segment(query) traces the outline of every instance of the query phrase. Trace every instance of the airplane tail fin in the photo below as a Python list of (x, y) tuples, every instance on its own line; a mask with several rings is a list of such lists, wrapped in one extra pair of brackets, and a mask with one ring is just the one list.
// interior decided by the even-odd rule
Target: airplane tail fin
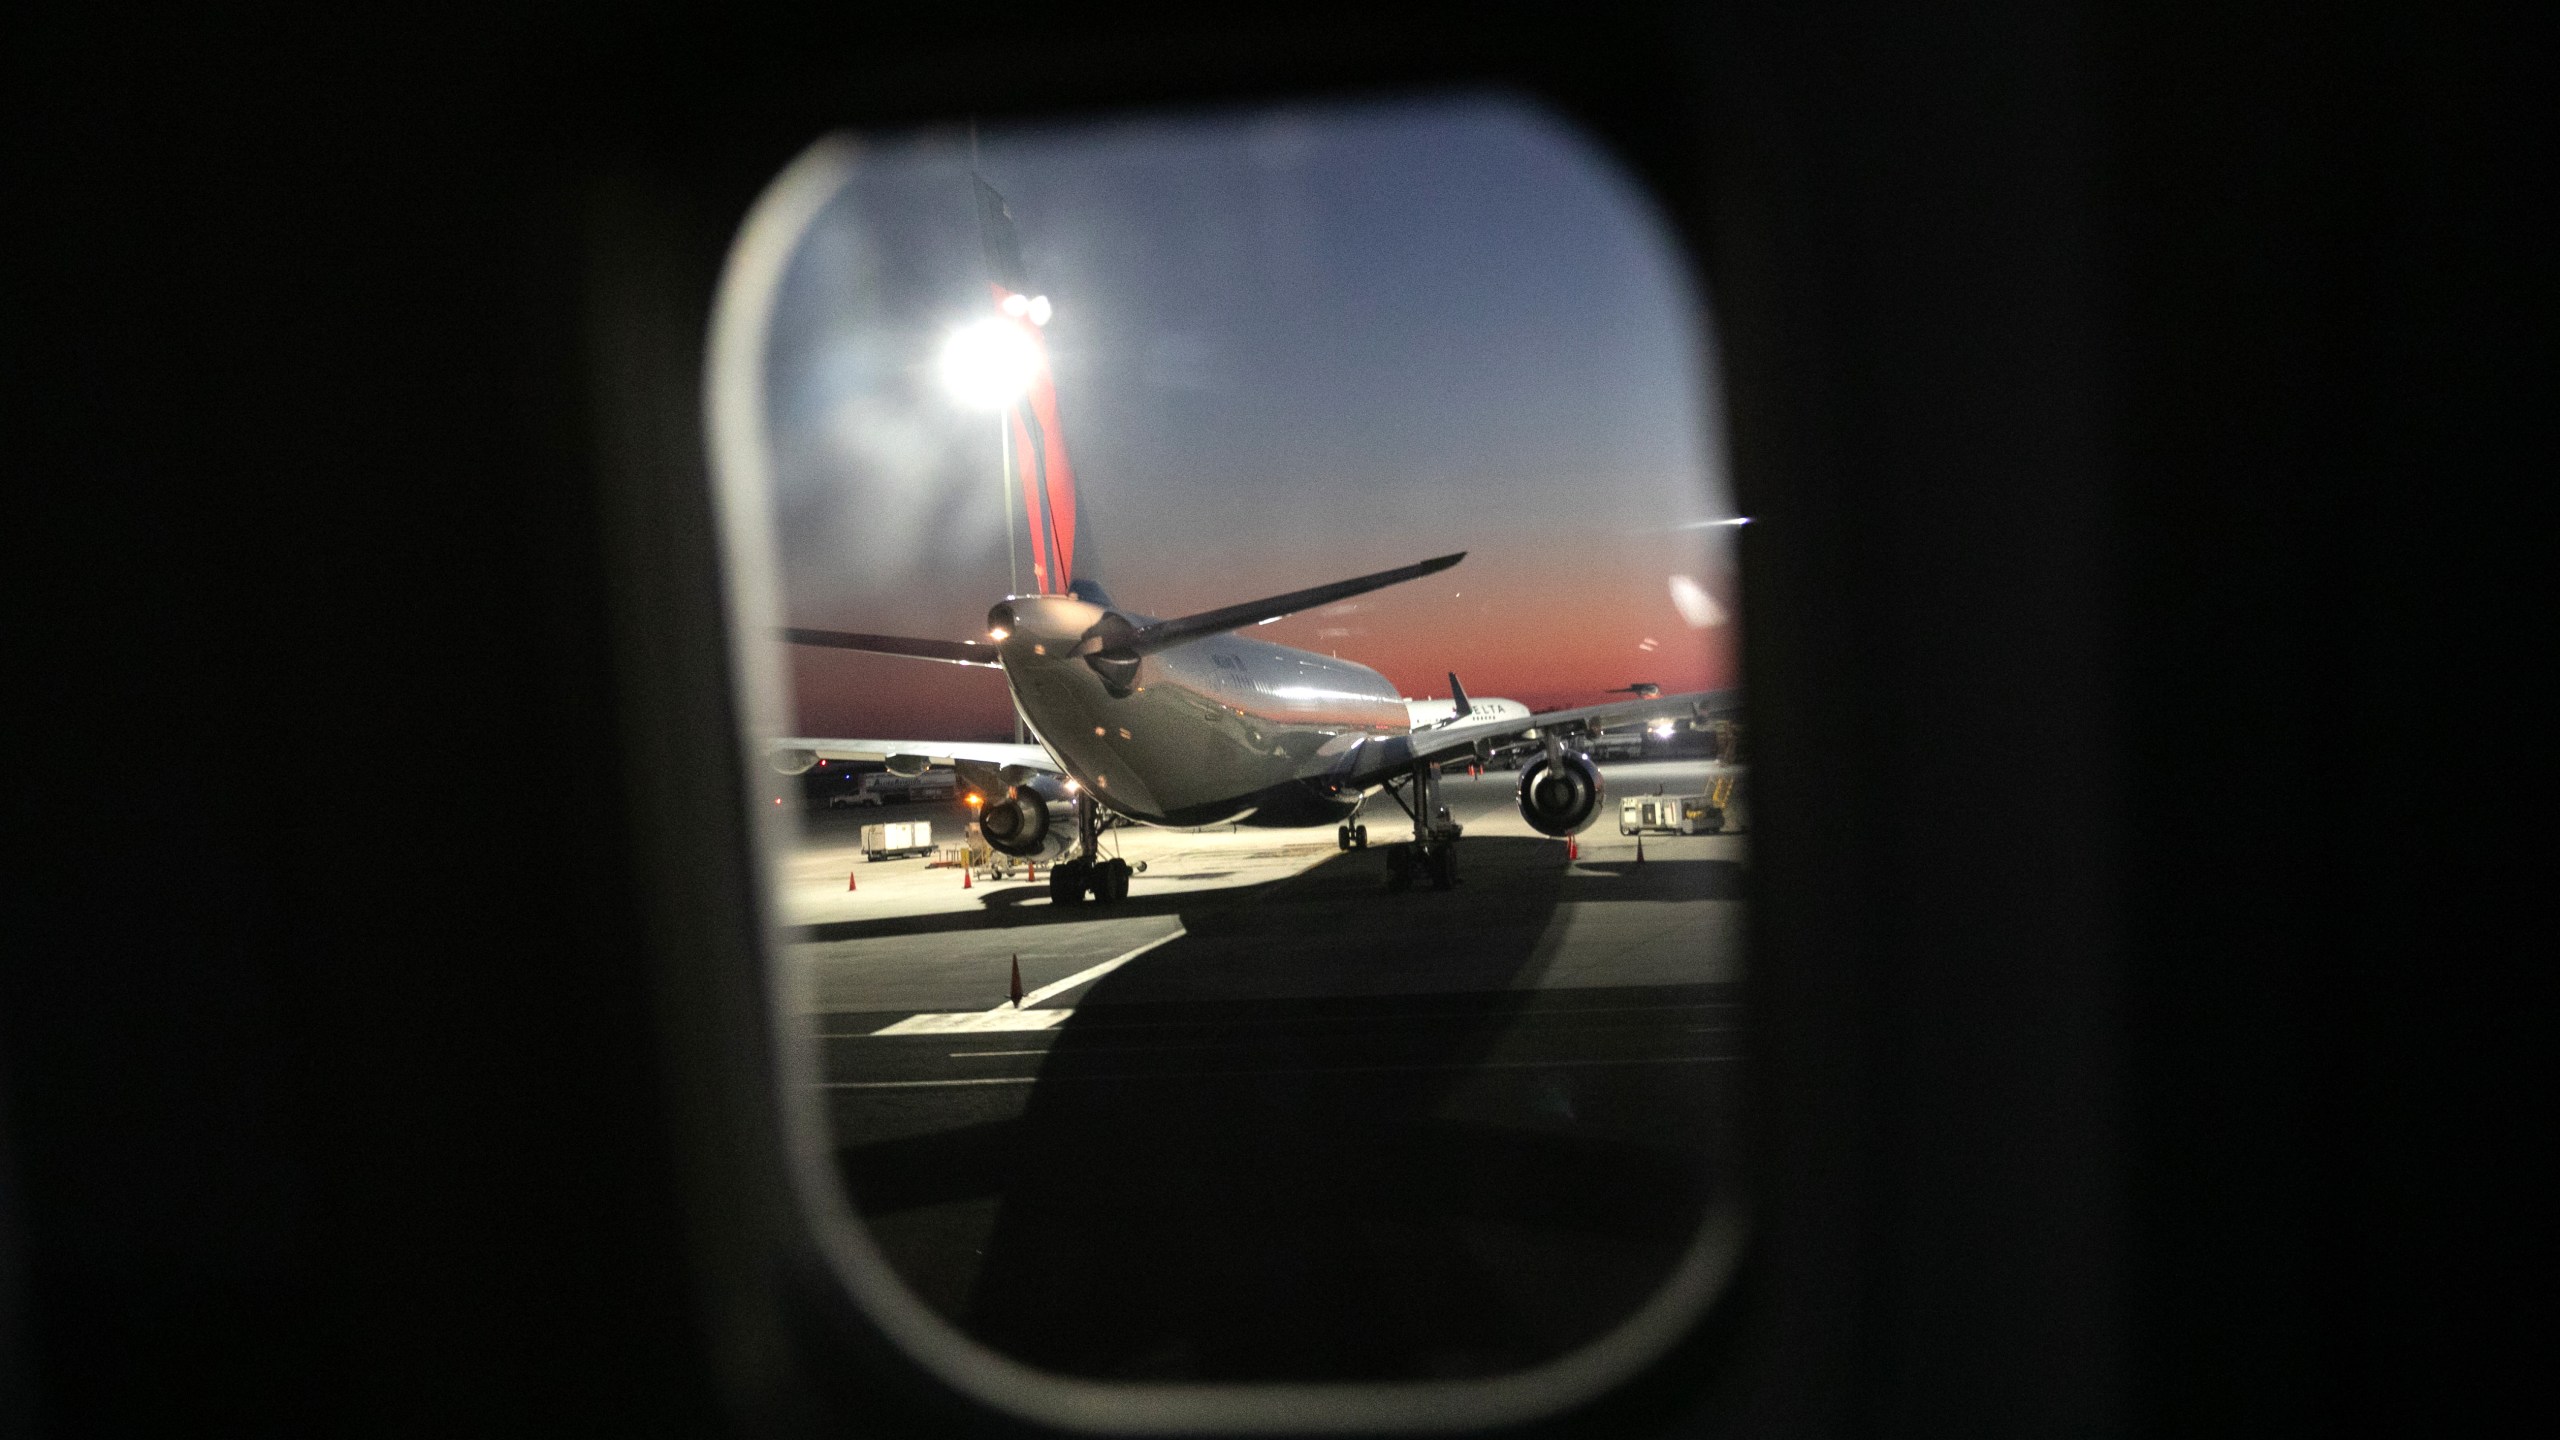
[(1072, 594), (1082, 521), (1074, 472), (1065, 447), (1056, 392), (1043, 330), (1051, 314), (1050, 300), (1032, 289), (1023, 260), (1018, 233), (1003, 197), (982, 178), (971, 175), (991, 296), (998, 316), (1024, 334), (1037, 361), (1029, 387), (1007, 412), (1011, 459), (1028, 529), (1035, 591), (1045, 594)]
[(1448, 672), (1448, 678), (1456, 719), (1463, 720), (1471, 716), (1471, 704), (1455, 672)]

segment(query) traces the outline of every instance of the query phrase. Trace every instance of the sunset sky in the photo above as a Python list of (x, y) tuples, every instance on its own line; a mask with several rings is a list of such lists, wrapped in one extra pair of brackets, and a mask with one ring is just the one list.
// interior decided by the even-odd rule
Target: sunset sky
[[(1087, 524), (1077, 566), (1130, 610), (1171, 616), (1466, 549), (1455, 571), (1259, 629), (1256, 637), (1341, 654), (1378, 668), (1410, 695), (1443, 695), (1452, 668), (1473, 694), (1565, 706), (1639, 679), (1683, 690), (1736, 683), (1733, 530), (1680, 528), (1730, 516), (1706, 306), (1644, 196), (1594, 148), (1540, 111), (1481, 100), (1152, 118), (980, 136), (978, 165), (1017, 217), (1032, 286), (1056, 305), (1046, 332)], [(767, 354), (777, 530), (791, 624), (968, 639), (1008, 588), (998, 424), (946, 395), (935, 368), (944, 337), (988, 306), (963, 132), (864, 143), (852, 178), (806, 234), (787, 271)], [(793, 652), (800, 734), (991, 739), (1011, 733), (1000, 675), (833, 651)], [(1695, 626), (1673, 602), (1672, 576), (1690, 577), (1714, 600), (1720, 623)]]

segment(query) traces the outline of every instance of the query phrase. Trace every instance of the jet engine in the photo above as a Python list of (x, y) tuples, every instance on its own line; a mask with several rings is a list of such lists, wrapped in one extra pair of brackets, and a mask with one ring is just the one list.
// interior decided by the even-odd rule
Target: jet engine
[(992, 849), (1017, 858), (1038, 859), (1063, 852), (1072, 844), (1073, 830), (1070, 824), (1052, 822), (1051, 803), (1027, 785), (1011, 787), (1002, 800), (985, 806), (977, 822), (982, 835)]
[(1522, 765), (1517, 799), (1522, 816), (1533, 829), (1550, 836), (1565, 837), (1588, 828), (1599, 815), (1604, 792), (1601, 773), (1589, 757), (1576, 751), (1559, 751), (1553, 761), (1541, 754)]

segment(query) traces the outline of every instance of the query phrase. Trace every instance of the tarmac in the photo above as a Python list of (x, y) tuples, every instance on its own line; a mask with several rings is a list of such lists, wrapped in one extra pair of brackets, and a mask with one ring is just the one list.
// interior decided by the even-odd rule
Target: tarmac
[(1148, 865), (1121, 905), (1051, 907), (1044, 880), (972, 881), (921, 860), (859, 862), (854, 829), (877, 818), (966, 821), (958, 808), (824, 814), (780, 869), (788, 974), (817, 1054), (820, 1093), (848, 1193), (902, 1280), (955, 1327), (1014, 1357), (1067, 1374), (1120, 1379), (1322, 1381), (1481, 1377), (1552, 1359), (1604, 1333), (1643, 1303), (1687, 1248), (1711, 1205), (1734, 1196), (1748, 834), (1628, 839), (1617, 834), (1615, 800), (1628, 793), (1702, 789), (1703, 763), (1611, 764), (1608, 817), (1579, 839), (1579, 858), (1518, 819), (1509, 773), (1444, 776), (1444, 798), (1466, 829), (1457, 888), (1387, 893), (1382, 847), (1410, 829), (1389, 802), (1370, 810), (1371, 849), (1341, 853), (1331, 831), (1112, 832), (1104, 848)]

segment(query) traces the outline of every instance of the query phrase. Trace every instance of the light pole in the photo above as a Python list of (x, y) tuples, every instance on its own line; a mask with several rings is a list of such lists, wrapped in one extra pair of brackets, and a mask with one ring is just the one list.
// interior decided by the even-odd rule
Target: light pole
[(1002, 491), (1008, 549), (1008, 592), (1020, 593), (1018, 553), (1013, 519), (1015, 480), (1011, 441), (1015, 408), (1036, 378), (1041, 360), (1034, 342), (1018, 325), (1002, 317), (990, 317), (971, 323), (950, 335), (941, 354), (941, 374), (947, 389), (963, 406), (993, 411), (999, 423)]
[[(1015, 481), (1011, 442), (1015, 405), (1021, 402), (1037, 375), (1041, 359), (1034, 343), (1014, 322), (991, 316), (956, 330), (944, 344), (939, 368), (949, 393), (969, 408), (992, 410), (999, 422), (1001, 486), (1007, 540), (1009, 593), (1020, 593), (1018, 552), (1013, 518)], [(1023, 723), (1017, 711), (1014, 723), (1017, 744), (1025, 738)]]
[(1020, 594), (1016, 531), (1014, 520), (1014, 467), (1011, 452), (1012, 415), (1009, 407), (998, 412), (1001, 458), (1000, 485), (1003, 501), (1008, 554), (1008, 595)]

